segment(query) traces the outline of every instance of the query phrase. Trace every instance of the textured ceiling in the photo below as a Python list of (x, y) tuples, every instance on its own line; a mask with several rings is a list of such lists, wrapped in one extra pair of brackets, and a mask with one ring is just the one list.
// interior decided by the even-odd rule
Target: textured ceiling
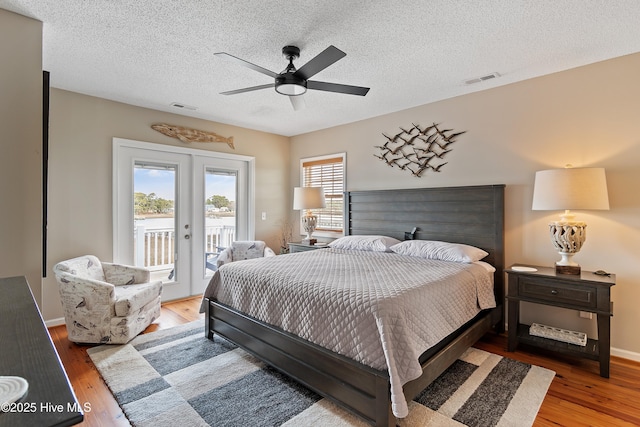
[[(640, 51), (640, 1), (634, 0), (448, 0), (387, 0), (383, 1), (331, 0), (284, 1), (280, 0), (189, 0), (0, 0), (0, 7), (44, 22), (43, 67), (51, 73), (51, 82), (54, 87), (131, 104), (289, 136), (343, 124)], [(292, 44), (302, 48), (301, 58), (294, 63), (299, 67), (332, 44), (348, 54), (312, 79), (372, 88), (365, 97), (308, 90), (305, 110), (294, 111), (288, 98), (269, 89), (229, 96), (218, 92), (271, 83), (270, 77), (213, 56), (215, 52), (226, 52), (278, 73), (287, 65), (280, 48)], [(502, 77), (467, 86), (463, 82), (498, 71)], [(196, 107), (195, 112), (170, 106), (174, 102)]]

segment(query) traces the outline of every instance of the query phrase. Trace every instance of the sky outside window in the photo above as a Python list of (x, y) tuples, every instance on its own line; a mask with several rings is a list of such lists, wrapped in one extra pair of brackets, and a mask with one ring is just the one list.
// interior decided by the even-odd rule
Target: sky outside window
[[(169, 200), (175, 200), (175, 188), (174, 186), (175, 174), (173, 170), (143, 168), (135, 167), (134, 174), (135, 192), (140, 192), (146, 194), (155, 193), (157, 197)], [(235, 201), (236, 197), (236, 175), (221, 175), (213, 173), (208, 173), (204, 175), (207, 192), (206, 197), (208, 198), (214, 195), (226, 196), (228, 200)], [(207, 194), (213, 191), (213, 194)]]

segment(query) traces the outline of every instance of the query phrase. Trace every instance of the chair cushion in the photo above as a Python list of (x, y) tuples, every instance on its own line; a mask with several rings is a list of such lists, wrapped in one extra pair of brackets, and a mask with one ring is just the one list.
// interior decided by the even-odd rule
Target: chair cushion
[(103, 262), (102, 265), (105, 277), (105, 281), (117, 286), (131, 284), (146, 283), (150, 282), (150, 271), (144, 267), (140, 267)]
[(149, 283), (118, 286), (115, 287), (115, 315), (119, 317), (125, 317), (134, 314), (156, 298), (161, 295), (162, 289), (162, 283), (158, 281)]
[(132, 339), (145, 329), (145, 328), (161, 315), (161, 297), (158, 296), (140, 309), (138, 313), (125, 317), (112, 317), (110, 321), (111, 330), (109, 344), (122, 344), (126, 343)]

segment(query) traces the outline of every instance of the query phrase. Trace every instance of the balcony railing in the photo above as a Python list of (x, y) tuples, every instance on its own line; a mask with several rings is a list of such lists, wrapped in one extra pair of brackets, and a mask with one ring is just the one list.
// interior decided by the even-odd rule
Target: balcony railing
[[(137, 225), (134, 230), (135, 265), (139, 266), (143, 266), (153, 271), (168, 270), (172, 270), (174, 266), (176, 249), (175, 244), (175, 232), (173, 228), (147, 228), (141, 225)], [(205, 229), (205, 243), (204, 254), (213, 254), (217, 253), (224, 248), (230, 246), (231, 242), (235, 240), (235, 226), (221, 225), (216, 226), (207, 226)]]

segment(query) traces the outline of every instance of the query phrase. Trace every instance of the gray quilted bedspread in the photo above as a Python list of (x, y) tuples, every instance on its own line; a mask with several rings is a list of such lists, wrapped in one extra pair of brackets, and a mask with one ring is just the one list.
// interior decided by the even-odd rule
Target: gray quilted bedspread
[(326, 348), (379, 370), (388, 370), (391, 382), (392, 410), (397, 417), (405, 417), (409, 411), (402, 392), (402, 385), (422, 375), (418, 358), (422, 353), (472, 318), (482, 309), (495, 307), (492, 274), (480, 265), (429, 260), (390, 253), (343, 250), (328, 248), (280, 256), (242, 261), (223, 265), (212, 278), (204, 295)]

